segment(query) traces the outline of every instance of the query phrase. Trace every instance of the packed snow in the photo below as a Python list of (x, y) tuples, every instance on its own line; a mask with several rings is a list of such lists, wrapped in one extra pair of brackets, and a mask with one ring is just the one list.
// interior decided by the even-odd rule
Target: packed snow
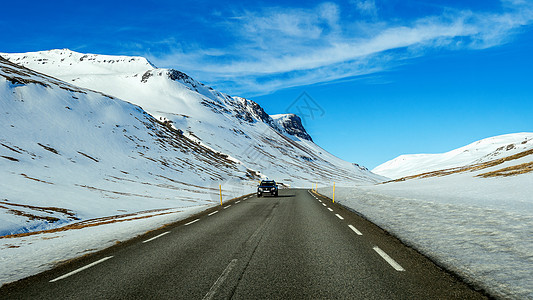
[[(447, 176), (439, 176), (361, 187), (336, 187), (335, 200), (359, 213), (448, 269), (458, 274), (469, 282), (482, 287), (493, 295), (505, 298), (522, 299), (533, 298), (533, 224), (533, 172), (512, 176), (478, 177), (478, 175), (517, 165), (530, 164), (533, 160), (533, 154), (481, 170), (455, 173)], [(332, 198), (332, 187), (319, 188), (319, 192)]]

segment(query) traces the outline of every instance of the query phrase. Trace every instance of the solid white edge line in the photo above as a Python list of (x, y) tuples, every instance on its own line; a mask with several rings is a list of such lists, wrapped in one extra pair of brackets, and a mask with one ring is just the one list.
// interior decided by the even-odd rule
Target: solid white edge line
[(232, 206), (230, 205), (225, 206), (223, 209), (226, 209)]
[(49, 281), (50, 283), (58, 281), (80, 272), (91, 267), (103, 262), (113, 257), (114, 256), (110, 256), (101, 259), (97, 261), (83, 267), (73, 271), (61, 276), (56, 278)]
[(397, 271), (404, 271), (406, 270), (402, 267), (393, 259), (382, 250), (378, 247), (376, 246), (372, 248), (375, 251)]
[(343, 220), (344, 218), (338, 214), (334, 214), (340, 219)]
[(327, 209), (332, 212), (333, 210), (334, 209), (328, 208)]
[(187, 226), (192, 224), (200, 220), (201, 219), (197, 219), (195, 220), (194, 220), (188, 223), (184, 224), (184, 226)]
[(156, 239), (169, 233), (170, 233), (170, 231), (166, 231), (168, 232), (165, 232), (161, 234), (151, 238), (144, 241), (142, 242), (145, 243), (146, 243)]
[(361, 232), (352, 225), (348, 225), (348, 227), (358, 235), (363, 235)]
[(207, 215), (210, 216), (211, 216), (219, 212), (217, 211), (215, 211)]
[(237, 259), (233, 259), (228, 265), (223, 272), (216, 281), (205, 296), (204, 295), (203, 300), (213, 299), (214, 296), (218, 289), (223, 283), (231, 271), (235, 266), (237, 262)]

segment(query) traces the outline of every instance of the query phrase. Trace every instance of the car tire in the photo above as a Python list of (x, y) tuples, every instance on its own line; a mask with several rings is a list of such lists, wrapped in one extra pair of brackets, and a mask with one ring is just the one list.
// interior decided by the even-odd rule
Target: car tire
[(278, 192), (277, 193), (276, 191), (275, 196), (278, 197)]
[(261, 194), (257, 194), (257, 197), (261, 197), (263, 195)]

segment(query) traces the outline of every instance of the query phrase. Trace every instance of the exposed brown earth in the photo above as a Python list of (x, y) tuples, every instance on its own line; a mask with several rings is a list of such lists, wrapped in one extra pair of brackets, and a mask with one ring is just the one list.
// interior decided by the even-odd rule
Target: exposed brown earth
[(526, 163), (501, 169), (494, 171), (481, 174), (477, 175), (477, 177), (481, 177), (485, 178), (502, 176), (504, 177), (511, 176), (533, 172), (533, 162), (528, 162), (530, 163)]
[[(132, 217), (132, 216), (144, 213), (147, 213), (147, 211), (143, 211), (133, 214), (119, 215), (108, 217), (87, 220), (62, 227), (53, 229), (31, 232), (9, 235), (4, 236), (0, 236), (0, 239), (16, 238), (21, 237), (25, 237), (40, 234), (60, 232), (71, 230), (97, 226), (115, 223), (129, 221), (144, 219), (153, 217), (158, 216), (176, 213), (176, 211), (165, 212), (148, 215), (144, 216)], [(161, 210), (153, 210), (150, 212), (159, 211), (163, 211)]]

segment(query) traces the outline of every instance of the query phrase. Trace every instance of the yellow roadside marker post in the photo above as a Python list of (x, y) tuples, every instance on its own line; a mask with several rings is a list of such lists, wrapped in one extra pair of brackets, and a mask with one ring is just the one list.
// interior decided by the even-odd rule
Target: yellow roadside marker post
[(332, 198), (334, 204), (335, 202), (335, 181), (333, 184), (333, 200)]
[(219, 185), (220, 199), (221, 207), (223, 205), (222, 200), (222, 196), (221, 185)]

